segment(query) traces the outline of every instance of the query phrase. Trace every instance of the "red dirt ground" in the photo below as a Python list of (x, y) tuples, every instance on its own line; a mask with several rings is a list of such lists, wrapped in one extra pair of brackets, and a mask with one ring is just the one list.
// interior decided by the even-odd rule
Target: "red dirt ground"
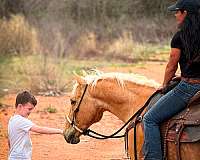
[[(72, 145), (65, 142), (64, 138), (60, 135), (43, 135), (39, 134), (31, 133), (31, 137), (33, 145), (33, 160), (94, 160), (121, 160), (126, 159), (126, 156), (124, 146), (124, 139), (104, 140), (98, 140), (87, 137), (82, 137), (80, 143), (76, 145)], [(39, 103), (33, 112), (30, 116), (30, 119), (35, 123), (39, 125), (51, 127), (63, 128), (65, 119), (64, 118), (65, 113), (68, 113), (69, 107), (69, 95), (58, 97), (48, 97), (36, 96)], [(6, 104), (6, 106), (0, 109), (0, 160), (6, 160), (8, 155), (7, 134), (7, 124), (10, 117), (14, 113), (15, 94), (11, 94), (4, 97), (1, 103)], [(125, 72), (129, 72), (138, 73), (144, 75), (161, 83), (164, 73), (165, 63), (148, 63), (140, 67), (122, 68), (118, 67), (114, 68), (102, 68), (100, 69), (106, 71)], [(109, 135), (118, 129), (123, 124), (118, 118), (113, 115), (109, 113), (105, 113), (102, 120), (91, 128), (97, 131)], [(51, 106), (57, 109), (57, 113), (49, 113), (44, 110), (48, 107)]]

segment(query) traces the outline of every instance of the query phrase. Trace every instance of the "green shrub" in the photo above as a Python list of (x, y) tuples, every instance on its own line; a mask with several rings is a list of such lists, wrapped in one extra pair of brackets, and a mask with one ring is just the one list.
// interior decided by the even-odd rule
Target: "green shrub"
[(46, 108), (45, 107), (45, 111), (49, 113), (56, 113), (57, 111), (57, 110), (54, 106), (50, 105)]

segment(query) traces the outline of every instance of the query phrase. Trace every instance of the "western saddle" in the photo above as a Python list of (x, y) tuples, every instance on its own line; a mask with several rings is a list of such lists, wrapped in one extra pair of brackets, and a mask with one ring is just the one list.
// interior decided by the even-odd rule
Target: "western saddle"
[[(163, 151), (164, 159), (167, 159), (167, 142), (173, 142), (176, 146), (176, 154), (177, 160), (181, 160), (180, 147), (180, 143), (192, 142), (196, 142), (200, 141), (200, 91), (199, 91), (192, 97), (187, 106), (184, 110), (167, 121), (162, 124), (160, 128), (162, 137)], [(142, 108), (146, 108), (147, 110), (153, 106), (161, 97), (176, 86), (180, 81), (180, 79), (176, 79), (173, 81), (171, 81), (169, 85), (162, 91), (157, 91), (150, 97), (146, 103)], [(127, 135), (131, 128), (134, 128), (134, 153), (135, 159), (137, 159), (136, 138), (136, 125), (140, 123), (142, 120), (142, 114), (144, 113), (140, 113), (137, 117), (137, 118), (132, 121), (127, 128), (126, 131)], [(128, 140), (129, 139), (125, 138), (125, 148), (127, 151), (128, 145)]]

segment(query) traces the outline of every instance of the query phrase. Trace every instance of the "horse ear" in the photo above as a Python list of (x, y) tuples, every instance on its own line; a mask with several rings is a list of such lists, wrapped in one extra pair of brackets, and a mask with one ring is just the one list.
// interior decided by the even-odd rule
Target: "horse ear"
[(76, 72), (73, 72), (75, 79), (79, 84), (85, 84), (86, 83), (83, 77), (78, 75)]

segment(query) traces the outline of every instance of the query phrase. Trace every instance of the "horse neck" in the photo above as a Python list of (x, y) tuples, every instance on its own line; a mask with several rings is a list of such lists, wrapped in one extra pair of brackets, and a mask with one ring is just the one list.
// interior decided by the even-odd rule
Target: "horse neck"
[(126, 81), (124, 83), (125, 86), (123, 88), (118, 84), (116, 80), (108, 79), (110, 80), (102, 80), (98, 82), (95, 88), (92, 93), (92, 96), (97, 99), (101, 101), (103, 105), (102, 106), (105, 111), (109, 111), (115, 115), (121, 120), (125, 122), (142, 106), (148, 97), (153, 91), (154, 89), (150, 87), (139, 85), (132, 82)]

